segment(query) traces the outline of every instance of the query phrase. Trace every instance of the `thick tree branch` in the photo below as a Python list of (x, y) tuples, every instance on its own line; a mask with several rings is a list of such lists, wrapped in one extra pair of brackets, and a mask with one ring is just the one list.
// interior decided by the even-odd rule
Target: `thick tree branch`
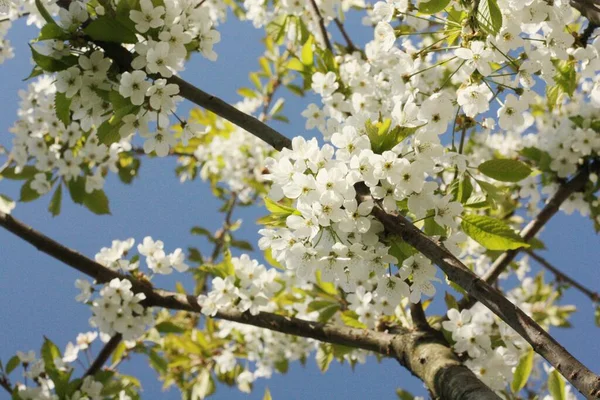
[(111, 355), (116, 349), (122, 339), (122, 334), (116, 334), (106, 343), (96, 358), (86, 371), (83, 377), (92, 376), (102, 368)]
[(417, 303), (411, 303), (409, 307), (411, 312), (411, 316), (414, 325), (417, 329), (425, 331), (431, 328), (427, 320), (422, 303), (420, 301)]
[(396, 234), (438, 265), (452, 281), (456, 283), (464, 289), (472, 296), (483, 304), (510, 326), (530, 344), (536, 352), (542, 356), (564, 376), (575, 387), (588, 398), (600, 398), (600, 378), (580, 362), (519, 308), (508, 300), (504, 295), (477, 276), (471, 271), (449, 251), (426, 235), (401, 215), (396, 216), (388, 214), (379, 207), (375, 207), (372, 212), (383, 224), (387, 231)]
[(557, 280), (562, 282), (566, 282), (580, 291), (588, 297), (594, 302), (600, 302), (600, 294), (597, 292), (595, 292), (581, 284), (577, 281), (555, 267), (544, 258), (533, 251), (527, 250), (526, 252), (535, 260), (542, 266), (554, 274)]
[[(366, 350), (394, 358), (424, 382), (436, 398), (462, 400), (499, 400), (498, 396), (485, 385), (466, 367), (457, 358), (438, 333), (430, 329), (423, 331), (403, 330), (395, 334), (315, 322), (269, 313), (262, 312), (255, 316), (235, 310), (224, 310), (217, 313), (217, 318), (268, 329), (283, 333)], [(57, 259), (100, 282), (107, 282), (115, 278), (128, 279), (132, 284), (132, 291), (147, 295), (143, 305), (198, 313), (202, 311), (196, 296), (170, 292), (154, 288), (149, 284), (111, 270), (73, 250), (68, 248), (8, 215), (0, 212), (0, 226), (33, 245), (41, 251)], [(117, 334), (105, 347), (90, 368), (100, 369), (120, 339)]]
[[(536, 236), (542, 228), (558, 211), (561, 205), (574, 193), (583, 189), (589, 180), (590, 168), (586, 165), (570, 180), (560, 185), (556, 193), (549, 199), (544, 207), (534, 219), (520, 232), (520, 235), (526, 243)], [(492, 285), (506, 269), (515, 258), (522, 248), (510, 250), (505, 252), (496, 259), (490, 268), (483, 277), (483, 280)], [(460, 310), (472, 307), (477, 301), (471, 296), (462, 299), (459, 303)], [(597, 169), (597, 165), (593, 168)]]

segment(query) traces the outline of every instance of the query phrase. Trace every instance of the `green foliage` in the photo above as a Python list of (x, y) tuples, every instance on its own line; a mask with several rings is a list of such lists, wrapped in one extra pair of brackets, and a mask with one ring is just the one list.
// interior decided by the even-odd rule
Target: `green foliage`
[(59, 183), (51, 199), (48, 209), (53, 216), (55, 216), (59, 215), (61, 210), (62, 194), (62, 185)]
[(71, 120), (71, 115), (70, 108), (72, 99), (66, 97), (66, 93), (55, 93), (55, 99), (54, 106), (57, 117), (64, 125), (66, 127), (70, 126)]
[(14, 355), (16, 356), (11, 357), (8, 362), (7, 362), (5, 367), (5, 371), (7, 375), (14, 371), (20, 364), (21, 366), (21, 362), (18, 356)]
[(483, 174), (493, 179), (504, 182), (518, 182), (528, 177), (532, 172), (531, 168), (524, 163), (518, 160), (508, 159), (496, 159), (492, 160), (489, 160), (479, 165), (478, 170)]
[(33, 46), (29, 45), (32, 53), (32, 57), (34, 61), (43, 71), (50, 72), (57, 72), (65, 70), (72, 66), (76, 65), (78, 61), (77, 57), (69, 55), (58, 59), (48, 56), (42, 54), (35, 50)]
[(365, 124), (366, 132), (370, 140), (372, 151), (380, 155), (385, 151), (390, 150), (405, 139), (414, 133), (415, 133), (418, 127), (407, 127), (397, 126), (391, 129), (391, 119), (387, 119), (373, 123), (368, 119)]
[(396, 389), (396, 393), (399, 399), (400, 400), (414, 400), (414, 395), (413, 395), (407, 391), (402, 389)]
[(476, 18), (478, 25), (488, 34), (495, 35), (499, 32), (502, 27), (502, 15), (499, 7), (496, 0), (482, 0), (476, 4), (478, 4), (478, 8)]
[(557, 71), (554, 77), (555, 85), (546, 87), (546, 92), (547, 104), (550, 110), (553, 110), (554, 108), (559, 102), (563, 96), (561, 95), (565, 95), (572, 97), (577, 87), (577, 73), (575, 69), (575, 63), (571, 60), (566, 60), (562, 61), (555, 61), (554, 63)]
[(566, 391), (564, 378), (562, 376), (558, 371), (554, 370), (549, 374), (547, 385), (548, 385), (548, 389), (551, 395), (554, 400), (566, 400)]
[(41, 28), (40, 34), (38, 38), (39, 41), (48, 40), (68, 40), (70, 37), (69, 33), (56, 24), (57, 23), (51, 22), (53, 23), (48, 23)]
[(113, 123), (114, 119), (112, 118), (105, 121), (98, 127), (97, 131), (97, 135), (100, 143), (104, 144), (108, 146), (119, 141), (121, 138), (119, 131), (122, 124), (119, 122)]
[(519, 362), (516, 367), (512, 382), (511, 383), (511, 388), (512, 392), (516, 394), (522, 390), (526, 385), (533, 368), (534, 354), (533, 348), (530, 348), (528, 352), (521, 357)]
[(427, 14), (434, 14), (439, 12), (443, 10), (450, 4), (450, 0), (430, 0), (428, 1), (423, 1), (419, 3), (418, 9), (420, 13)]
[(91, 193), (86, 193), (83, 199), (83, 203), (88, 209), (94, 213), (99, 215), (110, 214), (109, 201), (104, 191), (102, 190), (96, 190)]
[(34, 166), (26, 166), (22, 167), (18, 173), (16, 171), (16, 167), (8, 167), (3, 170), (0, 175), (3, 178), (14, 180), (28, 180), (34, 178), (35, 174), (39, 172)]
[(35, 0), (35, 4), (40, 14), (47, 23), (56, 25), (56, 23), (53, 19), (52, 17), (43, 4), (41, 0)]
[(101, 16), (92, 21), (84, 28), (83, 32), (93, 40), (108, 42), (123, 43), (137, 43), (138, 41), (135, 32), (128, 27), (124, 25), (118, 20), (109, 16)]
[(529, 246), (515, 231), (503, 222), (497, 219), (491, 217), (480, 215), (463, 215), (461, 224), (462, 228), (467, 235), (489, 250), (507, 250), (520, 248)]
[(316, 355), (317, 365), (322, 373), (326, 372), (329, 368), (330, 365), (334, 358), (333, 353), (332, 345), (327, 343), (323, 343), (319, 345)]

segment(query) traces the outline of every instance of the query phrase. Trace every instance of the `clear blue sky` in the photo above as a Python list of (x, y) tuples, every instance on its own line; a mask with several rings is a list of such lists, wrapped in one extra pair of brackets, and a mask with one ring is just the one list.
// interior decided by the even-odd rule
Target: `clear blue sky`
[[(139, 176), (130, 187), (121, 183), (110, 174), (105, 189), (111, 201), (112, 216), (96, 216), (64, 197), (61, 215), (53, 219), (47, 211), (49, 195), (32, 203), (18, 204), (14, 212), (16, 217), (62, 243), (91, 257), (114, 239), (135, 238), (137, 242), (147, 235), (163, 240), (167, 248), (194, 246), (209, 250), (198, 238), (189, 235), (189, 229), (196, 224), (215, 231), (223, 221), (217, 210), (219, 203), (213, 198), (206, 184), (198, 182), (180, 184), (174, 174), (175, 161), (171, 159), (144, 159)], [(18, 351), (34, 349), (38, 353), (45, 334), (62, 348), (79, 333), (89, 330), (89, 308), (73, 301), (77, 291), (73, 285), (79, 274), (0, 228), (0, 358), (5, 361)], [(349, 366), (333, 364), (327, 374), (321, 374), (312, 357), (304, 368), (298, 363), (292, 365), (287, 375), (275, 375), (271, 380), (257, 380), (254, 393), (248, 395), (220, 386), (214, 399), (262, 399), (265, 386), (269, 387), (274, 399), (395, 398), (394, 389), (400, 387), (425, 396), (422, 384), (394, 361), (388, 360), (378, 363), (372, 357), (367, 365), (358, 365), (353, 372)], [(248, 83), (247, 73), (256, 69), (258, 56), (262, 53), (260, 40), (262, 33), (248, 24), (231, 19), (219, 28), (223, 41), (216, 46), (219, 58), (216, 64), (194, 57), (182, 75), (197, 86), (230, 102), (239, 100), (236, 89)], [(590, 221), (579, 217), (558, 215), (541, 235), (550, 249), (544, 254), (561, 268), (596, 290), (600, 287), (599, 260), (599, 243)], [(34, 36), (34, 31), (20, 23), (11, 30), (9, 37), (16, 47), (17, 56), (0, 67), (0, 78), (3, 88), (0, 92), (0, 144), (9, 145), (12, 137), (8, 130), (16, 118), (18, 90), (27, 84), (21, 81), (31, 70), (26, 42)], [(579, 311), (572, 319), (575, 329), (553, 329), (555, 337), (589, 367), (600, 373), (598, 334), (600, 330), (593, 325), (593, 310), (588, 299), (571, 290), (565, 300), (578, 306)], [(144, 359), (138, 358), (123, 365), (123, 372), (138, 376), (144, 387), (143, 397), (148, 399), (160, 397), (162, 386)], [(289, 137), (300, 134), (305, 135), (304, 122), (300, 115), (309, 100), (287, 96), (286, 113), (292, 122), (288, 125), (278, 124), (277, 128)], [(245, 209), (234, 214), (245, 221), (239, 235), (254, 244), (257, 239), (255, 220), (265, 212), (259, 208)], [(350, 27), (356, 42), (361, 43), (369, 39), (370, 33), (355, 21)], [(0, 192), (17, 199), (19, 186), (12, 182), (1, 181)], [(180, 399), (178, 391), (171, 389), (161, 397), (167, 399)], [(156, 281), (162, 287), (173, 287), (174, 278)], [(186, 287), (192, 286), (186, 275), (178, 275)], [(183, 105), (181, 114), (185, 114), (190, 105)], [(448, 289), (440, 284), (438, 288), (440, 293)], [(0, 399), (8, 398), (5, 392), (0, 392)]]

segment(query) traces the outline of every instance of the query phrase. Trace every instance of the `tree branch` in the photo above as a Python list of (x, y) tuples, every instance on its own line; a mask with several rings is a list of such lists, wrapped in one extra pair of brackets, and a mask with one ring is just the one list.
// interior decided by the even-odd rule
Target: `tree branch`
[(1, 375), (0, 376), (0, 386), (5, 389), (8, 393), (12, 395), (13, 391), (13, 389), (7, 376), (3, 374)]
[(331, 51), (333, 55), (333, 48), (329, 39), (327, 30), (325, 26), (324, 20), (315, 1), (316, 0), (310, 0), (313, 10), (317, 19), (320, 30), (322, 37), (327, 49)]
[(86, 371), (83, 377), (92, 376), (101, 369), (111, 355), (116, 349), (122, 339), (122, 334), (116, 334), (106, 343), (96, 358)]
[(600, 377), (595, 374), (574, 357), (551, 336), (519, 308), (504, 297), (504, 295), (477, 276), (471, 271), (449, 251), (426, 235), (401, 215), (390, 215), (380, 208), (375, 206), (372, 212), (383, 224), (387, 231), (396, 234), (438, 265), (450, 279), (463, 288), (472, 296), (483, 304), (510, 326), (530, 344), (536, 352), (542, 356), (566, 378), (576, 388), (588, 398), (600, 398)]
[[(395, 334), (302, 320), (297, 318), (262, 312), (254, 316), (248, 313), (230, 309), (217, 312), (215, 317), (222, 319), (272, 330), (287, 334), (358, 348), (395, 358), (410, 371), (422, 380), (436, 397), (445, 399), (468, 400), (499, 400), (498, 396), (485, 385), (466, 367), (461, 363), (438, 332), (432, 330), (422, 331), (403, 330)], [(143, 305), (147, 307), (153, 306), (197, 313), (202, 312), (196, 296), (171, 292), (153, 288), (149, 283), (145, 283), (111, 270), (33, 229), (9, 215), (0, 212), (0, 225), (45, 253), (100, 282), (107, 282), (115, 278), (128, 279), (132, 284), (132, 291), (146, 295)], [(90, 368), (100, 369), (120, 339), (117, 335), (106, 345)]]
[[(540, 213), (519, 233), (525, 242), (529, 242), (558, 211), (563, 202), (567, 200), (572, 194), (583, 189), (589, 179), (590, 168), (586, 165), (570, 180), (560, 185), (558, 190), (548, 201)], [(505, 252), (496, 259), (488, 271), (482, 277), (486, 283), (493, 284), (515, 258), (523, 248), (513, 249)], [(458, 303), (461, 310), (472, 307), (477, 302), (471, 296), (463, 299)]]
[(347, 32), (343, 24), (339, 19), (340, 18), (335, 18), (334, 20), (339, 30), (347, 44), (347, 47), (348, 51), (353, 52), (357, 50), (357, 48), (354, 44)]
[(409, 307), (411, 312), (411, 316), (413, 323), (417, 329), (426, 331), (431, 328), (427, 320), (423, 307), (422, 302), (419, 301), (418, 303), (410, 303)]
[(542, 266), (554, 274), (558, 281), (562, 281), (567, 283), (574, 287), (580, 291), (588, 297), (594, 302), (600, 302), (600, 294), (597, 292), (595, 292), (581, 284), (571, 277), (558, 269), (551, 264), (544, 258), (531, 250), (526, 250), (527, 254), (531, 256), (534, 259)]

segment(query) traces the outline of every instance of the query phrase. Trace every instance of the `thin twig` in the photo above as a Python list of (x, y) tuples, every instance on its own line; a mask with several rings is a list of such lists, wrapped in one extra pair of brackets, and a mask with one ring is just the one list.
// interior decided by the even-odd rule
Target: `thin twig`
[(220, 253), (225, 243), (225, 238), (227, 234), (231, 227), (231, 220), (233, 212), (237, 203), (237, 194), (233, 192), (229, 201), (227, 211), (223, 225), (215, 235), (215, 239), (216, 243), (210, 258), (207, 261), (207, 263), (212, 264), (216, 260)]
[(106, 343), (96, 358), (86, 371), (83, 377), (91, 376), (95, 375), (104, 365), (114, 351), (115, 351), (122, 339), (122, 334), (116, 334)]
[(357, 50), (357, 48), (354, 44), (347, 32), (343, 24), (339, 19), (340, 18), (335, 18), (334, 21), (347, 44), (347, 49), (351, 52), (353, 52)]
[(312, 7), (317, 18), (319, 27), (326, 47), (328, 49), (333, 53), (333, 48), (331, 43), (328, 37), (328, 33), (323, 18), (315, 1), (316, 0), (310, 0)]
[(558, 281), (562, 281), (567, 283), (574, 287), (580, 291), (588, 297), (594, 302), (600, 302), (600, 294), (597, 292), (595, 292), (581, 284), (573, 278), (558, 269), (551, 264), (544, 258), (531, 250), (526, 250), (527, 254), (531, 256), (535, 260), (542, 266), (551, 272), (555, 275)]
[(0, 376), (0, 386), (5, 389), (8, 393), (12, 395), (13, 391), (12, 385), (11, 385), (9, 380), (7, 376), (3, 374), (1, 375)]
[(427, 331), (431, 328), (426, 318), (426, 315), (424, 311), (423, 306), (421, 300), (417, 303), (411, 303), (409, 307), (410, 309), (412, 319), (415, 326), (418, 330)]

